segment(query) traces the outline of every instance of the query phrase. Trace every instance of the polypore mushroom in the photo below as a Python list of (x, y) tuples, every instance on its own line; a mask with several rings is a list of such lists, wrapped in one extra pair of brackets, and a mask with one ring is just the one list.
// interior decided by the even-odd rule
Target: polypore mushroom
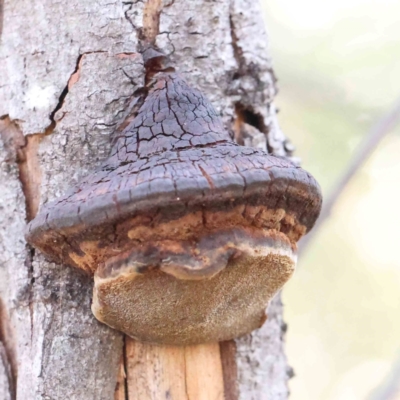
[(74, 266), (93, 274), (95, 283), (92, 310), (99, 320), (141, 341), (168, 344), (186, 344), (227, 340), (247, 333), (261, 326), (265, 319), (265, 309), (268, 302), (293, 273), (296, 261), (296, 241), (314, 226), (322, 202), (319, 187), (310, 174), (286, 159), (273, 156), (262, 150), (240, 146), (232, 141), (212, 106), (200, 92), (191, 88), (175, 73), (160, 73), (154, 79), (148, 95), (134, 120), (114, 141), (110, 156), (101, 167), (59, 199), (42, 207), (37, 217), (30, 223), (27, 235), (28, 241), (57, 262)]

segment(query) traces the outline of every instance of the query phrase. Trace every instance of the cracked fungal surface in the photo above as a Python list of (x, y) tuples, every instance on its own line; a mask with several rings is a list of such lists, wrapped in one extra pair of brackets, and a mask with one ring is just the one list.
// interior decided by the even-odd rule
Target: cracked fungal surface
[(98, 319), (140, 340), (161, 343), (185, 344), (216, 340), (226, 340), (247, 333), (261, 325), (266, 304), (293, 273), (297, 240), (311, 229), (320, 211), (321, 197), (318, 184), (310, 174), (286, 159), (272, 156), (259, 149), (243, 147), (233, 142), (213, 107), (199, 91), (189, 87), (176, 73), (159, 73), (150, 84), (148, 95), (133, 121), (120, 133), (114, 137), (110, 156), (101, 167), (56, 201), (46, 204), (29, 226), (28, 240), (54, 260), (75, 266), (95, 275), (93, 311)]

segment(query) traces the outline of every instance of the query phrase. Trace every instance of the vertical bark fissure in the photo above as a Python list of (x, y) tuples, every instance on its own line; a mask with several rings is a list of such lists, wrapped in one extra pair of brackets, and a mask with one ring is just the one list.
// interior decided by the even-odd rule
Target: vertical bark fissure
[[(17, 373), (18, 375), (17, 367), (17, 363), (15, 351), (14, 339), (12, 336), (12, 332), (9, 320), (4, 303), (0, 298), (0, 347), (3, 347), (4, 351), (3, 355), (5, 359), (3, 362), (7, 375), (8, 385), (10, 393), (10, 399), (15, 400), (16, 398), (16, 391)], [(0, 360), (2, 357), (2, 351), (0, 351)]]
[[(234, 111), (235, 115), (234, 127), (235, 139), (239, 144), (244, 145), (244, 136), (247, 129), (244, 124), (247, 124), (255, 128), (260, 132), (261, 132), (268, 137), (268, 128), (263, 121), (262, 115), (256, 111), (252, 104), (245, 104), (239, 101), (235, 105)], [(232, 10), (229, 17), (231, 41), (234, 57), (237, 63), (238, 67), (237, 71), (233, 74), (232, 79), (235, 80), (239, 80), (247, 75), (248, 75), (257, 80), (258, 84), (260, 83), (257, 75), (247, 64), (243, 56), (243, 52), (239, 45), (239, 40), (236, 31), (232, 13)]]
[(236, 345), (234, 340), (223, 342), (220, 343), (220, 351), (222, 366), (223, 375), (224, 393), (224, 400), (238, 400), (239, 396), (237, 382), (237, 369), (235, 357), (236, 349)]
[(187, 358), (186, 351), (184, 351), (184, 380), (185, 392), (187, 399), (188, 400), (190, 400), (189, 389), (188, 390), (187, 372), (188, 372), (187, 365)]
[(127, 350), (126, 339), (126, 335), (124, 335), (123, 340), (123, 357), (122, 355), (123, 363), (123, 374), (124, 384), (125, 396), (125, 400), (129, 400), (128, 381), (128, 369)]
[[(40, 135), (32, 135), (24, 137), (18, 125), (17, 121), (13, 121), (7, 116), (3, 116), (0, 121), (0, 134), (1, 138), (12, 155), (12, 161), (17, 164), (22, 192), (25, 200), (25, 216), (27, 221), (34, 217), (38, 207), (38, 191), (35, 185), (36, 178), (34, 177), (33, 172), (38, 165), (35, 155), (38, 141), (40, 141)], [(16, 349), (10, 347), (11, 339), (6, 337), (7, 331), (10, 335), (11, 330), (7, 329), (6, 312), (3, 304), (1, 302), (0, 307), (0, 340), (4, 344), (11, 368), (12, 392), (12, 399), (16, 398), (16, 391), (18, 374), (16, 356)], [(34, 282), (32, 261), (33, 263), (34, 250), (30, 245), (26, 245), (25, 267), (28, 269), (27, 273), (29, 281), (29, 285), (27, 289), (28, 306), (30, 319), (31, 336), (33, 331), (33, 323), (32, 300), (33, 295), (32, 286)], [(40, 175), (39, 170), (36, 172)]]
[(30, 322), (30, 338), (31, 344), (33, 340), (34, 324), (33, 299), (33, 286), (35, 282), (34, 274), (33, 261), (35, 254), (35, 249), (27, 244), (26, 249), (27, 255), (25, 263), (28, 271), (27, 275), (28, 277), (28, 307)]
[(38, 209), (40, 192), (38, 182), (40, 182), (40, 167), (37, 156), (37, 150), (40, 142), (44, 134), (37, 134), (24, 136), (18, 125), (18, 121), (11, 120), (7, 115), (0, 119), (0, 134), (7, 147), (12, 147), (12, 153), (15, 154), (15, 161), (18, 167), (21, 186), (25, 199), (25, 206), (26, 220), (29, 221), (35, 216)]
[(242, 51), (238, 44), (238, 38), (236, 33), (234, 24), (233, 19), (232, 11), (231, 9), (229, 17), (229, 21), (231, 40), (234, 57), (237, 63), (238, 67), (238, 71), (234, 74), (233, 79), (238, 79), (244, 72), (245, 61), (243, 58)]
[[(17, 161), (21, 186), (25, 201), (25, 213), (27, 222), (34, 218), (39, 208), (41, 172), (37, 151), (40, 143), (45, 134), (40, 134), (28, 135), (24, 137), (16, 122), (11, 122), (15, 127), (16, 134), (24, 139), (24, 145), (17, 149)], [(28, 308), (30, 320), (30, 339), (33, 340), (34, 322), (33, 300), (34, 298), (34, 285), (35, 283), (33, 262), (35, 254), (35, 249), (26, 243), (26, 251), (25, 266), (27, 269), (28, 284), (27, 291)], [(49, 127), (49, 131), (53, 128)]]
[(39, 208), (40, 192), (41, 170), (37, 152), (41, 141), (45, 135), (43, 134), (25, 135), (25, 145), (21, 147), (18, 153), (20, 158), (17, 160), (19, 169), (19, 178), (22, 186), (22, 190), (24, 194), (26, 207), (26, 216), (27, 222), (34, 218)]
[[(144, 1), (140, 0), (133, 2), (125, 2), (122, 4), (130, 6), (124, 13), (125, 18), (131, 25), (135, 31), (139, 40), (139, 45), (138, 52), (143, 55), (143, 52), (150, 47), (154, 47), (155, 40), (159, 32), (159, 22), (162, 9), (161, 0), (147, 0), (144, 4), (142, 27), (137, 27), (133, 22), (129, 15), (129, 11), (131, 11), (133, 6)], [(136, 115), (139, 109), (146, 99), (148, 91), (146, 85), (136, 90), (133, 96), (133, 100), (124, 115), (120, 123), (117, 125), (115, 133), (112, 137), (111, 143), (118, 139), (118, 135), (132, 120)], [(151, 76), (154, 72), (154, 64), (150, 63), (145, 66), (145, 83), (149, 82)], [(134, 84), (133, 79), (123, 70), (124, 75)]]
[(160, 14), (162, 10), (161, 0), (149, 0), (144, 4), (143, 19), (143, 26), (140, 32), (140, 39), (145, 42), (152, 44), (154, 44), (156, 38), (159, 32)]

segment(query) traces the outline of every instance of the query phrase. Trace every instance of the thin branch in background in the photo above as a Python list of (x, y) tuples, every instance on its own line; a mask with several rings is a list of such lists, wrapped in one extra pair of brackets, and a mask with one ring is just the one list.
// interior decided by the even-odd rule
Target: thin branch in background
[(393, 366), (390, 372), (379, 386), (375, 389), (372, 392), (367, 398), (367, 400), (394, 400), (398, 397), (395, 396), (400, 393), (400, 355)]
[(332, 190), (331, 194), (324, 202), (320, 216), (311, 232), (302, 239), (299, 244), (299, 253), (304, 252), (310, 243), (316, 236), (320, 228), (326, 220), (330, 217), (332, 210), (338, 199), (345, 189), (352, 178), (376, 149), (379, 143), (383, 138), (387, 134), (400, 122), (400, 98), (399, 98), (392, 109), (375, 125), (370, 130), (365, 137), (344, 173)]

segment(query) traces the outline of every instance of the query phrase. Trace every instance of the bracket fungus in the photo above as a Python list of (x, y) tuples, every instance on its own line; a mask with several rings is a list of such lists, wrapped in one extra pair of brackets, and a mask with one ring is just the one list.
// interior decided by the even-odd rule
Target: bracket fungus
[(56, 262), (74, 266), (94, 275), (93, 314), (102, 322), (144, 342), (182, 345), (227, 340), (247, 333), (263, 325), (267, 303), (293, 274), (296, 261), (296, 242), (313, 226), (320, 212), (321, 196), (318, 184), (310, 174), (287, 159), (273, 156), (262, 150), (240, 146), (233, 142), (213, 107), (199, 91), (192, 88), (176, 74), (163, 72), (155, 75), (149, 87), (149, 93), (132, 122), (113, 141), (110, 157), (96, 170), (65, 195), (43, 206), (36, 218), (28, 225), (27, 240)]

